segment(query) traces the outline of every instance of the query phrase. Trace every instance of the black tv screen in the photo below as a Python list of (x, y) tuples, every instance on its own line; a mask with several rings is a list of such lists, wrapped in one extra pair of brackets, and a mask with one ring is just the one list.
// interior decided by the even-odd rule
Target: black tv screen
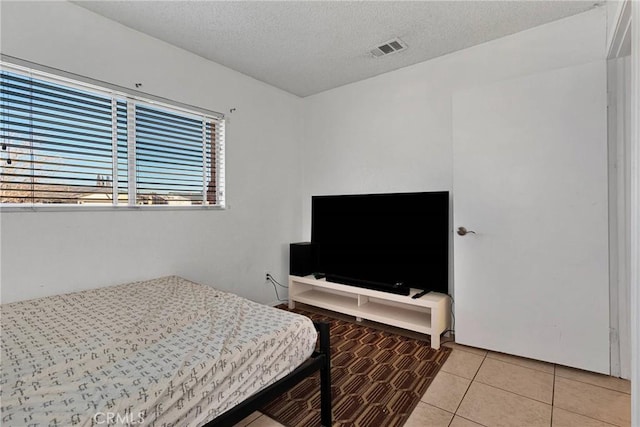
[(341, 283), (353, 284), (372, 283), (381, 287), (401, 284), (406, 287), (448, 293), (449, 195), (447, 191), (410, 193), (312, 196), (312, 222), (311, 239), (317, 250), (319, 272), (324, 273), (329, 281), (333, 277), (339, 277)]

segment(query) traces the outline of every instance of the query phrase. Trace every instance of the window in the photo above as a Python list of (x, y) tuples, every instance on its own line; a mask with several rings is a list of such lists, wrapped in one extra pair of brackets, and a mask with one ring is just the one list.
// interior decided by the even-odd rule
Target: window
[(135, 206), (141, 205), (188, 206), (224, 206), (224, 122), (222, 118), (131, 96), (126, 94), (26, 70), (3, 67), (0, 76), (0, 172), (0, 204), (4, 206), (71, 205)]

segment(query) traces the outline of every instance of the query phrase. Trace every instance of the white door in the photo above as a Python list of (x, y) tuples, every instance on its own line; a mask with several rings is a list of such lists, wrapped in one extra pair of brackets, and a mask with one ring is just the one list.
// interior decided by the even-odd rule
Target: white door
[[(523, 77), (457, 93), (453, 96), (454, 168), (453, 202), (454, 222), (454, 281), (456, 342), (604, 373), (609, 373), (609, 333), (606, 105), (606, 69), (603, 61)], [(459, 226), (475, 232), (460, 236), (455, 232)]]

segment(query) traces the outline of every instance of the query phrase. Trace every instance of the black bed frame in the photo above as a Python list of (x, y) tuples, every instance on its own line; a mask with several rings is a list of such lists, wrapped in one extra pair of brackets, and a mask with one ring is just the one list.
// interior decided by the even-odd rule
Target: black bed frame
[(233, 426), (283, 393), (297, 384), (303, 379), (320, 370), (321, 416), (321, 424), (325, 427), (331, 427), (332, 423), (331, 402), (330, 346), (329, 331), (329, 324), (324, 322), (314, 322), (314, 326), (318, 330), (320, 338), (319, 349), (308, 359), (292, 372), (271, 385), (263, 389), (206, 424), (205, 427), (229, 427)]

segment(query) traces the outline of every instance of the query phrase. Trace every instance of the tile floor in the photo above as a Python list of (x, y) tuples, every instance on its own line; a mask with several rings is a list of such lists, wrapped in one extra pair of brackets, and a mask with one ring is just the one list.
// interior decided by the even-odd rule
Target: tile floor
[(602, 426), (630, 426), (630, 382), (625, 380), (519, 357), (463, 346), (453, 343), (445, 343), (452, 348), (452, 352), (407, 422), (404, 427), (444, 426), (455, 427), (490, 426), (574, 426), (579, 427)]
[[(528, 427), (541, 426), (567, 427), (630, 426), (630, 382), (624, 380), (524, 358), (463, 346), (453, 343), (445, 343), (452, 348), (452, 352), (405, 425), (405, 427), (456, 427), (501, 426)], [(235, 427), (277, 427), (281, 425), (267, 416), (256, 412)]]

